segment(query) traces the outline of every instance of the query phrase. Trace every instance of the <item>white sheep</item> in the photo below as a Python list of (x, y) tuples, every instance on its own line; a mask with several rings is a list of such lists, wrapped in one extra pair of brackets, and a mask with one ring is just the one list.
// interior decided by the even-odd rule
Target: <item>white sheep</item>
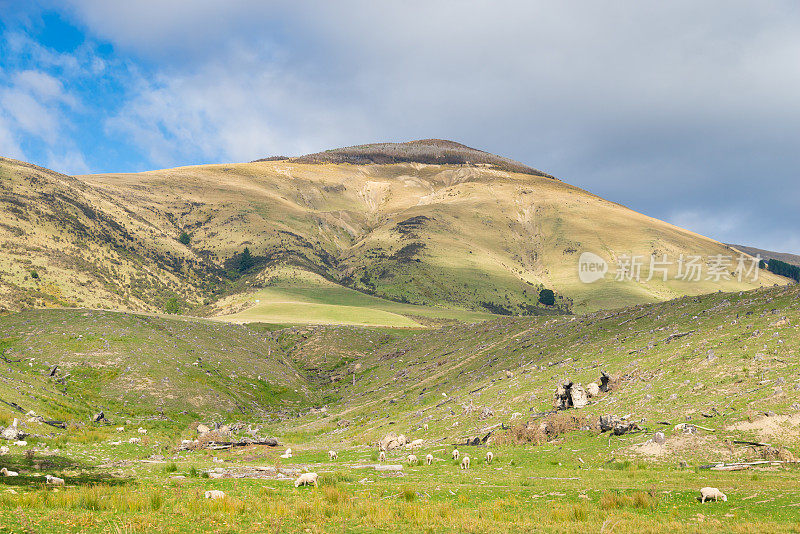
[(704, 487), (700, 489), (701, 497), (701, 503), (704, 503), (708, 500), (712, 500), (717, 501), (721, 500), (727, 502), (727, 496), (723, 493), (716, 487)]
[(492, 451), (487, 451), (486, 456), (486, 460), (487, 464), (491, 464), (491, 463), (493, 459), (494, 455)]
[(0, 476), (13, 477), (19, 476), (18, 472), (8, 470), (7, 468), (3, 467), (0, 471)]
[(19, 441), (15, 441), (14, 444), (15, 446), (22, 447), (27, 446), (27, 441), (23, 440), (17, 440)]
[(116, 432), (117, 432), (121, 433), (125, 431), (125, 428), (123, 427), (116, 427)]
[(54, 485), (61, 486), (65, 485), (65, 480), (61, 478), (50, 475), (46, 475), (46, 483)]
[(416, 455), (412, 454), (411, 454), (407, 456), (407, 461), (409, 465), (415, 465), (418, 463), (418, 459)]
[(416, 439), (407, 444), (407, 447), (413, 450), (413, 449), (421, 447), (424, 443), (424, 439)]
[(303, 473), (295, 480), (294, 484), (296, 488), (302, 485), (312, 485), (318, 487), (318, 474), (313, 472), (309, 473)]
[(462, 469), (469, 469), (470, 467), (470, 457), (466, 455), (465, 455), (461, 462), (460, 467)]
[(379, 462), (383, 462), (387, 461), (387, 459), (385, 451), (380, 451), (379, 456)]
[(133, 437), (128, 440), (129, 445), (130, 444), (137, 444), (141, 443), (141, 439), (136, 437)]
[(292, 450), (291, 448), (287, 448), (286, 450), (280, 457), (285, 459), (292, 458)]
[(428, 454), (426, 457), (426, 462), (429, 467), (432, 463), (434, 458), (432, 454)]
[(213, 500), (218, 499), (224, 498), (226, 496), (224, 492), (220, 490), (209, 490), (204, 492), (204, 498)]
[(143, 435), (147, 434), (147, 430), (141, 427), (139, 427), (137, 431), (138, 433)]
[(339, 459), (338, 458), (338, 454), (337, 452), (333, 450), (328, 450), (329, 458), (331, 461)]
[(452, 451), (452, 457), (454, 460), (458, 460), (460, 456), (460, 453), (457, 448)]

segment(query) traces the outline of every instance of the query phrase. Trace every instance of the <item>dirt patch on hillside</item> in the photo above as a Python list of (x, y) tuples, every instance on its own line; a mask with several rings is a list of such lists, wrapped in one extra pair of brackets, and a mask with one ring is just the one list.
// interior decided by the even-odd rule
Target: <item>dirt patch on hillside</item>
[(756, 433), (761, 436), (766, 437), (787, 436), (787, 429), (792, 437), (796, 437), (800, 432), (800, 413), (796, 413), (789, 415), (776, 415), (770, 416), (762, 415), (750, 421), (741, 421), (732, 425), (727, 426), (725, 430), (751, 431)]

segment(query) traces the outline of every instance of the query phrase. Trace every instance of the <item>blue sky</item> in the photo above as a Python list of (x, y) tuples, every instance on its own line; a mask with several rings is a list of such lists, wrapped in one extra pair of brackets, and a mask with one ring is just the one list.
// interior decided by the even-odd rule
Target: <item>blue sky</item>
[(800, 253), (800, 134), (800, 4), (793, 1), (543, 2), (516, 0), (337, 1), (175, 0), (124, 2), (105, 0), (0, 0), (0, 155), (26, 160), (67, 173), (131, 171), (208, 162), (245, 161), (273, 154), (293, 155), (353, 144), (434, 137), (447, 138), (525, 162), (604, 197), (720, 240)]

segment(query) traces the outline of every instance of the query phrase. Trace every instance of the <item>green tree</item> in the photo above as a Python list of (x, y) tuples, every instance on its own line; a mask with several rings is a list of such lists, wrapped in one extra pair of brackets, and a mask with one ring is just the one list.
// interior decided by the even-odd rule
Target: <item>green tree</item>
[(181, 244), (186, 245), (188, 246), (191, 240), (191, 239), (188, 233), (184, 231), (180, 235), (178, 239), (178, 240)]
[(180, 314), (181, 310), (180, 304), (176, 296), (168, 298), (164, 306), (164, 312), (168, 314)]
[(246, 271), (255, 265), (255, 261), (251, 254), (248, 247), (245, 247), (239, 258), (239, 271), (242, 272)]
[(541, 289), (539, 296), (539, 302), (545, 305), (549, 306), (553, 306), (555, 303), (555, 295), (552, 289)]

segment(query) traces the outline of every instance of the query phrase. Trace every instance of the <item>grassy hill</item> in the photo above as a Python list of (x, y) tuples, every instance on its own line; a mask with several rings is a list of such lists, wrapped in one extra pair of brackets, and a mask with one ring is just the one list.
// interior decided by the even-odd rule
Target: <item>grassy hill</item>
[[(484, 318), (491, 315), (532, 315), (599, 310), (716, 291), (732, 291), (786, 283), (786, 279), (765, 272), (757, 282), (736, 280), (662, 281), (660, 275), (647, 282), (651, 254), (661, 257), (732, 255), (736, 252), (728, 246), (627, 209), (518, 163), (450, 142), (432, 141), (352, 147), (300, 158), (238, 164), (193, 166), (134, 174), (112, 174), (70, 177), (12, 160), (0, 160), (0, 209), (4, 214), (0, 237), (7, 244), (0, 253), (0, 305), (7, 309), (64, 305), (159, 312), (174, 298), (183, 311), (201, 315), (236, 315), (235, 320), (293, 323), (311, 322), (400, 326)], [(588, 285), (578, 281), (578, 258), (583, 251), (594, 252), (610, 264), (606, 279)], [(641, 281), (614, 282), (616, 261), (628, 255), (645, 259)], [(556, 291), (556, 307), (544, 306), (537, 300), (543, 287)], [(241, 258), (246, 247), (252, 261), (243, 267)], [(285, 276), (287, 270), (307, 274)]]
[[(337, 532), (345, 530), (514, 532), (612, 529), (617, 532), (666, 531), (745, 531), (791, 532), (797, 520), (798, 474), (795, 463), (781, 463), (800, 454), (800, 361), (800, 285), (692, 297), (570, 317), (504, 318), (427, 330), (308, 325), (283, 329), (219, 324), (211, 321), (77, 310), (35, 310), (0, 317), (4, 361), (0, 391), (0, 419), (22, 416), (10, 403), (70, 422), (67, 431), (27, 423), (34, 454), (15, 447), (0, 463), (21, 473), (17, 478), (1, 477), (0, 483), (16, 490), (0, 498), (0, 520), (11, 529), (47, 529), (59, 532), (146, 531), (191, 532), (199, 529), (262, 532), (266, 530)], [(181, 439), (195, 438), (194, 421), (253, 424), (279, 439), (283, 447), (252, 446), (229, 450), (177, 450)], [(402, 476), (375, 471), (375, 441), (391, 430), (424, 441), (416, 456), (434, 455), (434, 465), (403, 466)], [(584, 384), (597, 379), (602, 369), (613, 375), (612, 390), (592, 399), (587, 407), (550, 414), (555, 386), (565, 377)], [(495, 462), (487, 466), (484, 446), (457, 446), (472, 459), (472, 469), (462, 470), (448, 456), (454, 444), (490, 433)], [(617, 436), (596, 429), (598, 415), (613, 414), (637, 423), (644, 431)], [(294, 489), (290, 480), (303, 469), (320, 473), (320, 489)], [(702, 486), (719, 486), (728, 496), (728, 502), (702, 505), (695, 500)], [(70, 486), (55, 492), (41, 484), (40, 473), (63, 475)], [(144, 426), (149, 431), (140, 444), (121, 443), (137, 431), (114, 432), (127, 419), (126, 427)], [(97, 406), (105, 407), (112, 426), (87, 424)], [(765, 462), (728, 471), (708, 469), (721, 462)], [(214, 503), (201, 498), (207, 489), (222, 489), (228, 497)], [(405, 464), (406, 449), (389, 453), (390, 464)], [(55, 361), (70, 375), (46, 376)], [(197, 370), (191, 363), (199, 357), (214, 366)], [(292, 459), (278, 457), (286, 445), (295, 451)], [(255, 373), (261, 373), (266, 392), (257, 388)], [(664, 433), (664, 445), (653, 442), (656, 430)], [(340, 451), (338, 460), (328, 461), (328, 449)], [(211, 402), (191, 403), (197, 395)]]

